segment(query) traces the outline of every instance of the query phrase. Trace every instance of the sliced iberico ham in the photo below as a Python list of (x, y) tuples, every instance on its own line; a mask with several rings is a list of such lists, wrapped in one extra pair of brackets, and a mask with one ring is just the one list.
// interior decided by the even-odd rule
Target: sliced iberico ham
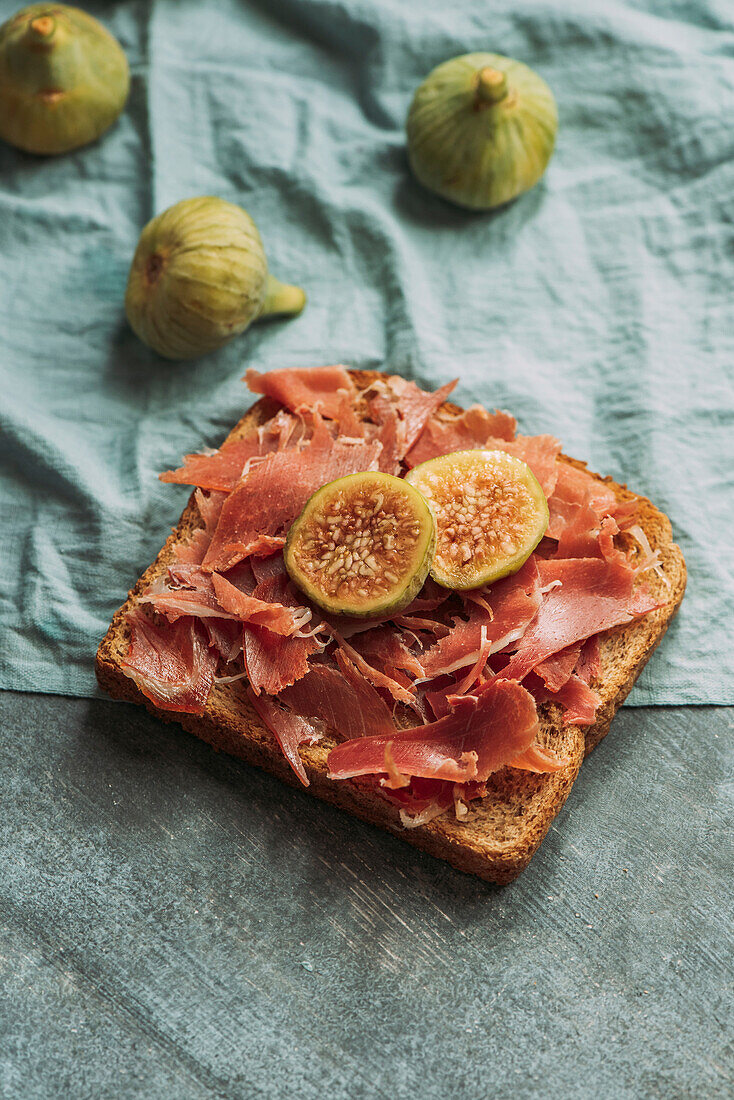
[(209, 645), (215, 649), (226, 664), (235, 660), (239, 655), (243, 647), (242, 626), (237, 620), (220, 618), (208, 618), (202, 621), (208, 637)]
[(406, 460), (410, 468), (437, 456), (462, 450), (479, 449), (489, 449), (490, 440), (514, 441), (517, 424), (515, 418), (508, 413), (498, 410), (491, 414), (481, 406), (475, 404), (459, 415), (452, 417), (442, 415), (432, 416), (408, 454)]
[(386, 772), (385, 752), (388, 745), (394, 766), (401, 775), (450, 780), (461, 783), (472, 780), (482, 781), (533, 745), (538, 731), (537, 709), (532, 697), (518, 682), (494, 681), (478, 696), (456, 697), (449, 714), (433, 723), (398, 732), (392, 736), (378, 735), (349, 741), (335, 747), (328, 757), (329, 773), (333, 780)]
[(563, 709), (563, 724), (590, 725), (595, 721), (597, 709), (600, 704), (600, 697), (587, 683), (576, 674), (572, 674), (558, 691), (550, 691), (546, 686), (534, 673), (530, 673), (524, 682), (538, 703), (550, 702), (559, 704)]
[(211, 538), (216, 528), (227, 493), (218, 491), (203, 492), (201, 488), (197, 488), (194, 495), (201, 516), (204, 522), (207, 535)]
[(276, 694), (306, 675), (309, 669), (308, 656), (319, 648), (312, 638), (284, 637), (274, 633), (267, 628), (244, 624), (244, 661), (248, 679), (255, 693)]
[(179, 563), (169, 567), (169, 581), (159, 580), (138, 599), (141, 604), (149, 604), (172, 623), (183, 616), (195, 616), (200, 619), (237, 617), (230, 616), (217, 600), (211, 577), (201, 571), (199, 566), (186, 563)]
[(162, 482), (197, 486), (203, 489), (223, 491), (229, 492), (238, 481), (248, 461), (253, 457), (262, 454), (260, 440), (256, 435), (225, 444), (215, 453), (188, 454), (184, 458), (184, 464), (178, 469), (166, 471), (158, 476)]
[(290, 635), (295, 633), (303, 623), (303, 616), (296, 614), (292, 607), (283, 606), (276, 600), (257, 599), (251, 593), (255, 583), (246, 561), (235, 567), (227, 578), (217, 574), (207, 574), (195, 565), (176, 564), (169, 567), (170, 583), (158, 583), (140, 598), (140, 603), (148, 603), (172, 622), (182, 616), (192, 615), (202, 620), (215, 619), (232, 619), (265, 627), (277, 634)]
[(643, 587), (634, 585), (634, 572), (626, 566), (594, 558), (541, 560), (537, 562), (542, 588), (546, 589), (538, 614), (520, 640), (515, 654), (500, 674), (505, 679), (519, 680), (548, 657), (592, 635), (630, 622), (661, 605)]
[(125, 675), (132, 679), (147, 698), (161, 708), (177, 712), (202, 713), (210, 693), (218, 660), (218, 654), (208, 646), (200, 625), (192, 617), (182, 618), (172, 625), (164, 621), (155, 624), (134, 607), (126, 616), (131, 638), (127, 653), (121, 663)]
[[(619, 500), (612, 488), (585, 470), (566, 462), (559, 462), (555, 487), (549, 499), (550, 519), (546, 537), (558, 540), (565, 538), (564, 556), (583, 556), (584, 537), (594, 556), (600, 552), (596, 544), (601, 522), (605, 517), (612, 516), (623, 526), (628, 525), (636, 508), (636, 502), (624, 502)], [(607, 525), (607, 529), (612, 535), (617, 532)]]
[(159, 476), (160, 480), (166, 483), (186, 484), (213, 491), (230, 492), (250, 466), (269, 453), (296, 446), (304, 437), (304, 422), (292, 416), (284, 410), (279, 410), (275, 416), (242, 439), (226, 442), (216, 451), (185, 455), (183, 466), (175, 470), (169, 470)]
[(374, 437), (383, 445), (379, 460), (379, 467), (381, 471), (394, 475), (399, 475), (401, 461), (406, 451), (406, 431), (404, 422), (399, 418), (395, 405), (383, 394), (376, 394), (369, 403), (370, 414), (376, 426)]
[(174, 554), (176, 563), (200, 565), (208, 549), (211, 539), (205, 528), (199, 528), (193, 534), (190, 540), (185, 543), (181, 542), (174, 544)]
[(204, 570), (223, 572), (243, 558), (263, 548), (263, 539), (279, 538), (301, 511), (311, 495), (326, 483), (351, 473), (377, 469), (381, 445), (379, 441), (350, 443), (334, 439), (318, 422), (312, 439), (303, 450), (287, 450), (270, 454), (250, 472), (247, 478), (232, 492), (223, 505), (218, 525), (203, 563)]
[(598, 635), (592, 635), (582, 645), (580, 656), (575, 671), (578, 676), (588, 684), (595, 678), (600, 675), (602, 666), (600, 645)]
[(483, 592), (483, 601), (466, 600), (467, 620), (456, 619), (450, 632), (438, 641), (420, 657), (425, 678), (431, 679), (440, 675), (447, 675), (474, 663), (480, 654), (484, 637), (489, 641), (487, 656), (504, 648), (521, 638), (537, 613), (541, 602), (538, 568), (535, 558), (531, 557), (517, 573), (497, 582)]
[[(304, 677), (309, 671), (308, 657), (320, 648), (320, 644), (314, 636), (302, 637), (295, 635), (284, 637), (267, 628), (245, 624), (243, 633), (244, 661), (249, 681), (255, 693), (275, 694)], [(259, 582), (253, 593), (255, 598), (269, 604), (275, 604), (304, 611), (299, 599), (291, 587), (287, 575), (279, 573)]]
[(248, 560), (257, 583), (259, 584), (276, 577), (286, 577), (286, 572), (285, 563), (282, 554), (278, 553), (265, 557), (252, 557)]
[(241, 621), (264, 627), (277, 634), (288, 636), (295, 633), (299, 624), (293, 609), (278, 603), (267, 602), (244, 593), (226, 578), (218, 574), (213, 574), (211, 578), (215, 595), (220, 607)]
[(342, 389), (337, 392), (337, 406), (334, 419), (337, 425), (337, 436), (356, 439), (364, 439), (366, 432), (365, 423), (357, 414), (354, 402), (353, 392)]
[(253, 690), (248, 690), (248, 696), (253, 707), (267, 727), (273, 734), (292, 769), (304, 786), (309, 786), (309, 781), (298, 749), (301, 744), (313, 744), (321, 737), (320, 733), (304, 718), (278, 705), (276, 701), (268, 696), (255, 694)]
[(543, 681), (550, 691), (556, 692), (560, 690), (570, 677), (576, 667), (581, 653), (582, 643), (578, 642), (547, 658), (535, 667), (535, 672)]
[(457, 384), (458, 378), (432, 392), (424, 391), (413, 382), (397, 376), (392, 376), (386, 381), (395, 399), (395, 403), (403, 422), (405, 433), (404, 437), (406, 451), (411, 448), (422, 432), (427, 422), (446, 400)]
[(352, 662), (343, 659), (341, 669), (319, 664), (314, 665), (303, 678), (281, 692), (278, 697), (300, 715), (321, 720), (340, 737), (358, 738), (377, 733), (393, 734), (395, 727), (390, 709), (376, 690), (359, 672)]
[(373, 686), (386, 690), (394, 699), (407, 705), (412, 706), (414, 699), (411, 689), (405, 686), (385, 673), (376, 668), (345, 640), (335, 628), (328, 626), (329, 631), (336, 641), (338, 647), (334, 656), (342, 669), (346, 661), (353, 663), (359, 671)]
[(336, 365), (303, 369), (289, 368), (262, 373), (252, 368), (247, 369), (244, 379), (250, 391), (272, 398), (295, 413), (302, 408), (312, 410), (318, 406), (322, 415), (334, 419), (338, 417), (342, 402), (339, 391), (346, 390), (349, 395), (354, 395), (354, 384), (345, 367)]
[(424, 677), (424, 668), (417, 656), (411, 652), (403, 639), (401, 632), (390, 624), (375, 627), (355, 637), (351, 644), (361, 657), (375, 667), (382, 670), (389, 676), (396, 680), (396, 673), (401, 671), (409, 674), (416, 678)]

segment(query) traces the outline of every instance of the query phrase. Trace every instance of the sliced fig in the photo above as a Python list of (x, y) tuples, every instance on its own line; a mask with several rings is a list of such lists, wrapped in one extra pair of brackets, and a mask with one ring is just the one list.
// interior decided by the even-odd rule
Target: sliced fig
[(303, 511), (290, 528), (284, 553), (286, 567), (295, 584), (317, 605), (331, 613), (369, 618), (384, 617), (408, 605), (423, 586), (431, 565), (435, 538), (433, 514), (419, 492), (400, 478), (381, 472), (365, 472), (345, 476), (322, 487), (310, 498)]
[(436, 546), (431, 574), (439, 584), (451, 589), (469, 589), (488, 584), (517, 571), (539, 543), (548, 525), (549, 517), (547, 502), (539, 483), (526, 463), (502, 451), (469, 450), (452, 453), (420, 464), (407, 475), (406, 480), (417, 488), (430, 505), (436, 524)]

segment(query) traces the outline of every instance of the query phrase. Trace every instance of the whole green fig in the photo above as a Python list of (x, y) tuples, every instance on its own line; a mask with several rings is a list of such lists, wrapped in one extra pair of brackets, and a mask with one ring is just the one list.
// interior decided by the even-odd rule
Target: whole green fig
[(484, 211), (508, 202), (539, 182), (553, 153), (558, 121), (555, 100), (547, 84), (526, 65), (498, 54), (476, 53), (460, 56), (437, 66), (417, 89), (407, 119), (408, 158), (414, 174), (425, 187), (458, 205)]
[(151, 220), (142, 232), (130, 269), (125, 302), (128, 321), (141, 340), (161, 355), (171, 359), (191, 359), (221, 347), (255, 321), (268, 315), (300, 313), (306, 302), (303, 290), (282, 284), (269, 274), (263, 245), (255, 223), (241, 207), (215, 197), (206, 196), (182, 200)]
[(76, 8), (58, 4), (39, 3), (21, 10), (0, 28), (0, 138), (27, 152), (42, 154), (64, 153), (94, 141), (114, 123), (123, 108), (129, 91), (129, 68), (124, 52), (114, 37), (93, 17)]

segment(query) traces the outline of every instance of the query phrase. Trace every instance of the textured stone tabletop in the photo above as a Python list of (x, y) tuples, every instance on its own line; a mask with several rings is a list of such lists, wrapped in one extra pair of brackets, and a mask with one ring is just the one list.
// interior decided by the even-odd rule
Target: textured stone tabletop
[(732, 818), (726, 787), (733, 713), (721, 708), (625, 708), (589, 762), (530, 868), (513, 886), (497, 888), (460, 874), (392, 838), (224, 756), (129, 705), (45, 696), (0, 694), (0, 833), (0, 1097), (126, 1098), (373, 1097), (615, 1098), (731, 1096)]

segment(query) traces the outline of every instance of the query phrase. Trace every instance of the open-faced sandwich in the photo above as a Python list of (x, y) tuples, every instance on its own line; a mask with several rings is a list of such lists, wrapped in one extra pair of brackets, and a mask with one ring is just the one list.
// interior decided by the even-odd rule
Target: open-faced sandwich
[(298, 784), (469, 872), (502, 884), (525, 868), (568, 795), (585, 755), (599, 742), (683, 598), (686, 567), (667, 518), (648, 501), (564, 456), (555, 437), (518, 435), (512, 415), (475, 406), (464, 411), (446, 402), (454, 382), (431, 394), (403, 378), (336, 367), (246, 373), (248, 387), (262, 396), (217, 451), (193, 454), (161, 480), (195, 487), (177, 528), (115, 616), (96, 658), (98, 682), (114, 697), (141, 703), (215, 746)]

